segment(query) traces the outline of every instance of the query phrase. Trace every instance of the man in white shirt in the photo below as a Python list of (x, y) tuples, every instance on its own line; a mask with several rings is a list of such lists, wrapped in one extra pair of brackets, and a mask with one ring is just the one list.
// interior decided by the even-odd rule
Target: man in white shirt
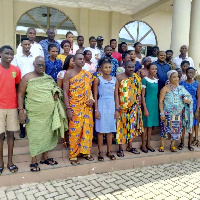
[(89, 41), (90, 47), (85, 48), (85, 50), (90, 50), (92, 53), (92, 57), (91, 62), (95, 63), (97, 65), (98, 64), (98, 60), (101, 58), (101, 54), (99, 50), (95, 48), (96, 44), (96, 40), (94, 36), (91, 36), (89, 39)]
[(193, 67), (194, 69), (194, 63), (192, 58), (187, 56), (188, 49), (186, 45), (182, 45), (184, 46), (181, 46), (180, 51), (181, 54), (173, 59), (173, 61), (176, 65), (176, 68), (181, 68), (181, 65), (182, 61), (189, 61), (190, 65), (190, 67)]
[[(29, 28), (27, 31), (26, 36), (27, 34), (27, 37), (31, 43), (31, 48), (30, 50), (31, 52), (35, 57), (40, 56), (44, 57), (44, 53), (41, 45), (39, 44), (35, 41), (36, 35), (36, 30), (33, 28)], [(20, 43), (17, 48), (17, 54), (21, 54), (22, 52), (22, 47)]]

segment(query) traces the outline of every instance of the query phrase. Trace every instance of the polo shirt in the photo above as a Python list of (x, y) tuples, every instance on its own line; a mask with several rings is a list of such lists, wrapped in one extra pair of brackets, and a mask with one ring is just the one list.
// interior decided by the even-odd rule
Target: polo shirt
[(35, 58), (32, 54), (32, 53), (28, 56), (27, 56), (23, 54), (17, 54), (15, 55), (13, 60), (12, 60), (11, 64), (16, 66), (20, 68), (21, 72), (21, 77), (22, 77), (26, 74), (30, 72), (33, 72), (34, 71), (34, 67), (33, 63), (35, 59)]
[(171, 70), (171, 67), (166, 63), (165, 62), (161, 64), (161, 63), (158, 62), (160, 61), (155, 61), (153, 64), (157, 66), (157, 74), (159, 81), (158, 80), (159, 92), (165, 85), (165, 83), (168, 79), (167, 72)]
[(176, 68), (180, 68), (181, 66), (182, 61), (189, 61), (190, 63), (190, 67), (193, 67), (194, 69), (194, 63), (192, 58), (187, 56), (184, 58), (181, 57), (181, 55), (178, 56), (173, 59), (173, 61), (176, 65)]
[(95, 63), (97, 65), (98, 64), (98, 60), (101, 58), (101, 54), (99, 50), (95, 48), (88, 47), (84, 49), (86, 50), (90, 50), (92, 53), (92, 57), (91, 62)]
[(112, 57), (116, 59), (117, 59), (118, 62), (122, 61), (122, 57), (120, 53), (116, 51), (117, 52), (112, 52)]
[(47, 40), (49, 39), (44, 39), (45, 40), (41, 40), (39, 43), (42, 47), (44, 54), (45, 61), (47, 61), (49, 57), (48, 49), (48, 45), (51, 44), (55, 44), (57, 46), (58, 50), (58, 54), (60, 54), (60, 45), (55, 39), (54, 42), (55, 43), (51, 43)]
[(10, 65), (9, 69), (6, 69), (1, 66), (1, 62), (0, 65), (0, 104), (0, 109), (15, 109), (18, 107), (17, 103), (17, 99), (16, 84), (18, 84), (20, 82), (21, 78), (21, 72), (19, 68), (13, 65)]

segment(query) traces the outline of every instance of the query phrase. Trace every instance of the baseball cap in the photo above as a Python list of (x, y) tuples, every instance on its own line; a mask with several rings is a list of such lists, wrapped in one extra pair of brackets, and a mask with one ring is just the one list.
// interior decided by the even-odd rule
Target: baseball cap
[(101, 41), (99, 40), (103, 40), (105, 39), (101, 36), (98, 36), (96, 40)]

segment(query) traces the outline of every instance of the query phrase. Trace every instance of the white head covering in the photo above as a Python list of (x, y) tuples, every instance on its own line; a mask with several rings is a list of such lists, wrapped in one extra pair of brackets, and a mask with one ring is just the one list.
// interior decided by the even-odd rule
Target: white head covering
[(175, 70), (171, 70), (167, 72), (168, 79), (170, 79), (170, 78), (173, 73), (177, 73), (177, 74), (179, 73)]

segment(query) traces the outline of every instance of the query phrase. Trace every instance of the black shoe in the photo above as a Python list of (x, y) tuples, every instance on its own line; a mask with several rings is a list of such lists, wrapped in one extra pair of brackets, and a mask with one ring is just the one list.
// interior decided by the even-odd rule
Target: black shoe
[(145, 153), (148, 153), (148, 150), (141, 149), (143, 148), (141, 147), (140, 146), (140, 150)]
[(20, 138), (25, 138), (25, 132), (21, 132), (19, 135)]

